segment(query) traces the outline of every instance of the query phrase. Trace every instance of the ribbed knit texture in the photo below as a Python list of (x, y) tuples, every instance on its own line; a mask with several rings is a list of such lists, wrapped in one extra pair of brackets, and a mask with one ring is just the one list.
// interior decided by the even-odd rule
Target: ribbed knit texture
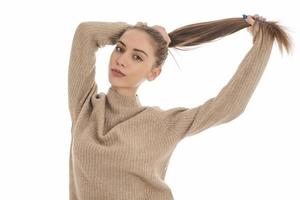
[(262, 33), (258, 31), (254, 32), (253, 45), (239, 66), (235, 74), (219, 93), (217, 96), (194, 108), (179, 107), (163, 110), (159, 106), (151, 107), (141, 105), (138, 94), (134, 97), (122, 95), (110, 87), (106, 93), (102, 92), (98, 93), (98, 86), (95, 81), (96, 51), (100, 48), (113, 43), (108, 39), (129, 24), (122, 22), (90, 22), (81, 23), (77, 28), (74, 35), (70, 57), (68, 80), (69, 107), (72, 123), (71, 131), (72, 135), (70, 150), (69, 170), (70, 174), (70, 200), (174, 200), (172, 192), (164, 180), (169, 160), (178, 142), (185, 137), (199, 133), (211, 127), (231, 121), (240, 115), (245, 109), (264, 71), (271, 52), (273, 41), (268, 38), (262, 38)]

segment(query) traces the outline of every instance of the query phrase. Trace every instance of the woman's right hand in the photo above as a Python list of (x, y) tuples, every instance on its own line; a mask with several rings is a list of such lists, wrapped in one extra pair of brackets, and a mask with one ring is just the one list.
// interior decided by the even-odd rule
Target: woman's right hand
[(245, 20), (252, 26), (247, 27), (247, 31), (253, 35), (253, 26), (256, 20), (262, 21), (266, 21), (266, 18), (263, 17), (257, 14), (253, 15), (248, 15), (246, 19)]

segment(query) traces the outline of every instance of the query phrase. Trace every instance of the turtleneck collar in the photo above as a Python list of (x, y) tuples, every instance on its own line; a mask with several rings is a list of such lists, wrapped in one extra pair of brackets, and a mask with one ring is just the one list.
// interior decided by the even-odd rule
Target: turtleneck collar
[(108, 90), (107, 95), (107, 99), (110, 105), (115, 108), (120, 108), (124, 107), (129, 108), (139, 108), (143, 107), (140, 102), (138, 94), (135, 94), (135, 96), (130, 96), (124, 95), (119, 93), (111, 87)]

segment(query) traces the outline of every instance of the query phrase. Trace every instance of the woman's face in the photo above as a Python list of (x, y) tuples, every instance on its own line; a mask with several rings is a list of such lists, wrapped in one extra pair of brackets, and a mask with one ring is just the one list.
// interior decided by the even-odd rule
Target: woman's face
[[(121, 36), (116, 45), (111, 55), (109, 65), (109, 82), (115, 87), (131, 87), (136, 88), (145, 80), (154, 80), (160, 73), (162, 67), (156, 68), (152, 67), (155, 60), (154, 53), (154, 43), (148, 34), (139, 30), (134, 29), (127, 31)], [(126, 76), (115, 76), (112, 69), (117, 69), (121, 71)]]

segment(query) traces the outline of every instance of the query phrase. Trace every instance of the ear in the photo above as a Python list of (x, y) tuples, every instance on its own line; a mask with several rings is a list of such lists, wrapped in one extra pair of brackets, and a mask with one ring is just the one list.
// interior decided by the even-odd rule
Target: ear
[(153, 80), (160, 75), (162, 68), (161, 70), (161, 66), (157, 67), (154, 67), (152, 68), (150, 73), (148, 75), (147, 80), (152, 81)]

